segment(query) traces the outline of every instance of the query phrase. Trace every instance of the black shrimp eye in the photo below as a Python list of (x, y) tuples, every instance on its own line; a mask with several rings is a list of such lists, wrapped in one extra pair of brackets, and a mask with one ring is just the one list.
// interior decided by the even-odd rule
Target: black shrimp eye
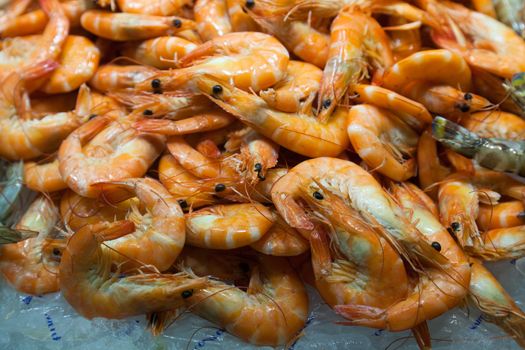
[(434, 241), (434, 242), (431, 243), (432, 249), (433, 247), (436, 251), (440, 252), (442, 248), (439, 242)]
[(91, 114), (90, 116), (89, 114), (88, 120), (91, 120), (97, 117), (97, 114)]
[(182, 25), (182, 21), (179, 19), (174, 19), (173, 22), (173, 26), (176, 28), (180, 28)]
[(222, 86), (218, 85), (214, 85), (212, 89), (212, 93), (215, 95), (217, 95), (221, 94), (223, 90)]
[(461, 227), (460, 223), (456, 222), (452, 222), (451, 225), (451, 229), (455, 232), (457, 232), (460, 228)]
[(149, 109), (147, 109), (143, 111), (143, 115), (148, 116), (149, 116), (153, 115), (153, 111)]
[(53, 255), (58, 256), (62, 255), (61, 254), (61, 251), (57, 248), (53, 248), (53, 252), (52, 250)]
[(470, 106), (467, 104), (458, 104), (457, 106), (460, 111), (465, 113), (469, 111), (470, 110)]
[(185, 290), (187, 291), (183, 291), (181, 295), (184, 299), (191, 297), (193, 294), (193, 290)]
[(316, 191), (313, 193), (313, 197), (318, 200), (323, 200), (324, 198), (324, 197), (320, 192)]
[(464, 94), (464, 99), (467, 100), (471, 100), (473, 98), (472, 94), (467, 92), (467, 93)]
[(327, 99), (322, 102), (322, 107), (325, 109), (329, 108), (332, 102), (331, 99)]
[(246, 8), (250, 9), (254, 7), (255, 5), (255, 1), (253, 0), (246, 0), (245, 4)]
[(153, 89), (159, 89), (161, 87), (161, 83), (160, 79), (154, 79), (151, 81), (151, 85)]
[(262, 165), (261, 163), (257, 163), (254, 165), (254, 169), (256, 172), (260, 172), (262, 169)]
[(188, 207), (188, 205), (187, 201), (183, 199), (179, 199), (178, 202), (181, 208), (183, 209)]
[(221, 192), (225, 190), (226, 188), (227, 187), (223, 184), (217, 184), (215, 187), (215, 192)]

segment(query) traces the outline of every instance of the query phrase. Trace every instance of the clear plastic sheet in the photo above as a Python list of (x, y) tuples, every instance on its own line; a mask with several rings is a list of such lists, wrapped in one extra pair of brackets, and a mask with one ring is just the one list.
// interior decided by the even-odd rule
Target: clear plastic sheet
[[(3, 280), (0, 284), (0, 349), (88, 349), (92, 350), (121, 349), (189, 349), (193, 350), (206, 349), (271, 349), (267, 347), (256, 347), (245, 343), (197, 316), (186, 314), (175, 322), (162, 336), (154, 337), (146, 329), (145, 317), (139, 316), (123, 320), (111, 320), (101, 319), (87, 320), (79, 316), (65, 301), (59, 293), (40, 297), (33, 297), (17, 293)], [(337, 325), (336, 322), (344, 320), (336, 315), (320, 298), (313, 288), (309, 288), (311, 302), (308, 323), (303, 332), (304, 334), (289, 349), (321, 349), (325, 350), (338, 349), (417, 349), (417, 345), (409, 332), (394, 333), (366, 328)], [(464, 307), (455, 309), (429, 322), (434, 349), (520, 349), (504, 332), (497, 327), (485, 321), (477, 309)], [(525, 265), (525, 260), (502, 262), (488, 265), (510, 294), (514, 297), (522, 309), (525, 302), (525, 286), (523, 273)]]

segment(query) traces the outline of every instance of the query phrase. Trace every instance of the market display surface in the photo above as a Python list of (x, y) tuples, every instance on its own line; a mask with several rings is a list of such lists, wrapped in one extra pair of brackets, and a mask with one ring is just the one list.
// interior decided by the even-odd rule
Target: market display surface
[(2, 348), (127, 348), (131, 349), (270, 348), (300, 349), (379, 348), (525, 348), (525, 282), (525, 113), (525, 5), (524, 1), (343, 0), (12, 0), (0, 2), (0, 327)]

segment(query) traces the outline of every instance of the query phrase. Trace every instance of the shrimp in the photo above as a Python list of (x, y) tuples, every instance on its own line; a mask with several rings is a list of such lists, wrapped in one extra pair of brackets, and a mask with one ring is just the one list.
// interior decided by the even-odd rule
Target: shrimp
[(40, 192), (52, 192), (62, 190), (67, 188), (67, 184), (62, 179), (59, 169), (59, 163), (56, 159), (50, 163), (40, 164), (33, 162), (26, 162), (24, 165), (24, 184), (30, 189)]
[(193, 293), (207, 284), (207, 278), (196, 278), (186, 273), (174, 274), (164, 274), (154, 273), (120, 276), (118, 270), (113, 274), (111, 270), (112, 264), (110, 250), (102, 249), (101, 244), (111, 240), (123, 237), (136, 229), (132, 221), (117, 221), (112, 223), (101, 223), (86, 226), (75, 233), (68, 241), (66, 248), (63, 253), (59, 269), (60, 289), (68, 303), (80, 314), (89, 319), (96, 317), (115, 318), (120, 318), (147, 313), (177, 309), (185, 306), (185, 299)]
[(160, 93), (166, 91), (182, 89), (195, 90), (201, 75), (211, 75), (218, 79), (228, 81), (238, 88), (245, 90), (252, 90), (256, 92), (269, 88), (285, 77), (289, 58), (286, 48), (276, 39), (269, 35), (255, 32), (246, 33), (230, 33), (211, 40), (199, 46), (187, 55), (179, 59), (178, 63), (184, 68), (160, 73), (138, 85), (138, 90)]
[(52, 73), (47, 81), (39, 90), (49, 94), (67, 93), (76, 90), (93, 76), (98, 67), (100, 56), (100, 50), (88, 39), (81, 36), (75, 36), (69, 35), (64, 43), (61, 54), (58, 59), (60, 66)]
[(503, 288), (494, 276), (476, 259), (470, 258), (471, 268), (471, 277), (469, 291), (469, 301), (482, 311), (484, 319), (497, 325), (513, 338), (521, 347), (525, 346), (525, 314), (516, 304), (512, 298)]
[(83, 196), (94, 198), (99, 195), (100, 189), (92, 185), (98, 182), (114, 181), (143, 176), (164, 148), (164, 138), (158, 135), (139, 134), (131, 126), (133, 120), (117, 120), (113, 121), (108, 117), (96, 117), (76, 130), (63, 141), (58, 151), (59, 169), (63, 179), (68, 187)]
[(41, 195), (33, 202), (15, 227), (15, 229), (37, 231), (39, 236), (16, 243), (4, 245), (0, 247), (0, 271), (10, 284), (21, 292), (36, 295), (59, 291), (58, 271), (58, 262), (46, 250), (47, 240), (51, 238), (51, 235), (59, 219), (58, 211), (51, 200)]
[(176, 68), (178, 59), (188, 54), (192, 51), (197, 48), (197, 45), (185, 39), (172, 36), (163, 36), (137, 43), (135, 42), (127, 43), (124, 47), (122, 52), (124, 56), (130, 57), (132, 59), (146, 65), (161, 69)]
[[(124, 269), (130, 266), (144, 265), (153, 266), (160, 271), (164, 271), (171, 267), (184, 246), (186, 234), (184, 225), (185, 221), (182, 211), (178, 202), (159, 181), (149, 178), (132, 178), (121, 181), (101, 182), (94, 185), (102, 190), (102, 197), (106, 191), (110, 193), (118, 189), (127, 192), (127, 197), (137, 196), (139, 203), (132, 206), (128, 219), (135, 223), (136, 230), (132, 233), (106, 243), (112, 250), (112, 261), (124, 263), (122, 267)], [(139, 206), (145, 208), (146, 212), (142, 213), (138, 210)], [(111, 197), (104, 197), (111, 202)]]
[(469, 287), (471, 271), (467, 258), (435, 216), (428, 210), (424, 202), (419, 199), (426, 195), (416, 187), (404, 184), (391, 184), (390, 189), (403, 208), (410, 210), (416, 226), (424, 235), (425, 239), (430, 245), (448, 259), (449, 265), (445, 271), (442, 267), (426, 268), (423, 274), (420, 274), (418, 284), (414, 291), (405, 299), (384, 309), (358, 305), (346, 306), (337, 306), (335, 310), (351, 320), (348, 324), (370, 326), (376, 328), (384, 328), (395, 331), (411, 328), (425, 320), (430, 320), (458, 305), (467, 294)]
[(192, 296), (187, 299), (191, 310), (198, 315), (224, 328), (233, 335), (253, 344), (275, 346), (287, 344), (301, 329), (306, 321), (308, 310), (308, 299), (306, 291), (298, 275), (284, 258), (257, 255), (251, 271), (250, 283), (247, 291), (243, 290), (220, 281), (210, 280), (206, 287), (194, 291)]
[(259, 97), (224, 83), (218, 79), (206, 76), (200, 78), (197, 82), (199, 90), (222, 108), (235, 116), (258, 132), (280, 145), (290, 150), (309, 157), (330, 156), (336, 156), (342, 153), (349, 145), (349, 140), (345, 129), (348, 124), (348, 109), (342, 107), (337, 109), (327, 123), (323, 123), (310, 115), (299, 113), (287, 113), (276, 111), (268, 107), (264, 100)]
[(419, 28), (414, 28), (406, 19), (399, 17), (389, 17), (388, 23), (390, 26), (390, 30), (388, 34), (390, 39), (390, 43), (395, 62), (397, 62), (418, 51), (421, 49), (421, 39), (419, 31)]
[(194, 12), (197, 25), (197, 31), (205, 42), (232, 32), (232, 26), (230, 22), (226, 0), (197, 0), (194, 6)]
[(252, 204), (241, 204), (219, 205), (204, 208), (186, 215), (186, 235), (188, 244), (197, 247), (213, 249), (232, 249), (241, 247), (252, 244), (262, 238), (274, 223), (275, 219), (269, 209), (258, 203)]
[(316, 277), (315, 284), (318, 291), (323, 298), (330, 306), (359, 304), (374, 307), (387, 307), (405, 298), (408, 293), (409, 280), (402, 259), (387, 241), (374, 231), (373, 226), (368, 224), (361, 219), (358, 212), (344, 203), (342, 199), (328, 191), (323, 191), (324, 199), (319, 201), (310, 195), (311, 191), (307, 186), (301, 190), (309, 194), (304, 197), (307, 202), (330, 228), (327, 234), (323, 229), (314, 230), (310, 237), (313, 270)]
[(304, 102), (310, 100), (318, 92), (322, 75), (322, 71), (314, 65), (307, 63), (292, 60), (288, 64), (286, 77), (271, 88), (260, 92), (259, 94), (262, 99), (264, 99), (269, 106), (280, 111), (291, 113), (296, 112), (300, 110)]
[(57, 66), (46, 60), (20, 73), (13, 72), (3, 82), (2, 88), (3, 96), (0, 96), (0, 132), (3, 136), (0, 140), (0, 156), (11, 160), (20, 159), (30, 159), (55, 151), (63, 140), (80, 125), (84, 117), (81, 112), (88, 101), (88, 95), (85, 91), (79, 94), (75, 111), (45, 115), (36, 119), (32, 115), (24, 85), (47, 74)]
[(525, 63), (520, 57), (525, 57), (525, 42), (514, 31), (495, 19), (478, 12), (472, 11), (456, 3), (445, 1), (424, 0), (420, 2), (428, 12), (435, 17), (439, 24), (435, 26), (432, 35), (434, 42), (439, 46), (459, 53), (471, 66), (482, 69), (501, 77), (511, 78), (513, 74), (525, 71)]
[(134, 123), (133, 127), (142, 132), (151, 133), (155, 133), (163, 135), (172, 136), (182, 135), (219, 129), (232, 124), (236, 119), (231, 115), (219, 109), (215, 110), (212, 109), (206, 113), (195, 115), (189, 118), (175, 121), (164, 119), (142, 119)]
[(0, 223), (0, 246), (2, 245), (15, 243), (29, 239), (34, 237), (38, 235), (38, 232), (32, 231), (31, 230), (17, 229), (10, 228)]
[[(22, 14), (5, 22), (5, 26), (0, 27), (0, 36), (4, 38), (22, 36), (41, 33), (45, 28), (49, 20), (45, 12), (41, 8), (33, 11)], [(72, 0), (74, 1), (61, 2), (60, 6), (63, 10), (64, 14), (69, 21), (71, 27), (75, 28), (80, 26), (80, 18), (83, 13), (92, 7), (91, 2), (83, 0)]]
[(406, 180), (416, 174), (416, 169), (415, 152), (418, 141), (418, 134), (408, 126), (403, 120), (386, 110), (370, 105), (363, 104), (352, 107), (349, 114), (349, 125), (347, 129), (348, 135), (354, 149), (370, 168), (375, 169), (380, 173), (393, 179), (399, 181)]
[(182, 31), (194, 28), (195, 24), (193, 21), (179, 17), (173, 16), (166, 17), (141, 14), (121, 13), (114, 13), (98, 10), (89, 10), (84, 13), (81, 18), (82, 27), (88, 31), (100, 37), (116, 41), (123, 41), (147, 39), (165, 35), (172, 35)]
[(89, 85), (102, 92), (106, 92), (126, 89), (135, 87), (136, 84), (153, 76), (157, 73), (157, 70), (149, 67), (136, 65), (120, 66), (110, 64), (99, 67), (89, 82)]
[(484, 138), (446, 119), (439, 117), (435, 117), (433, 124), (433, 136), (446, 146), (466, 157), (473, 159), (479, 164), (484, 167), (500, 171), (510, 172), (525, 176), (525, 142), (511, 140), (498, 138)]
[(520, 201), (510, 201), (492, 205), (480, 205), (477, 220), (478, 227), (483, 231), (500, 228), (507, 228), (521, 225), (525, 225), (525, 205)]
[(251, 244), (250, 247), (259, 252), (267, 255), (278, 256), (296, 256), (304, 253), (309, 250), (309, 245), (307, 240), (295, 229), (291, 227), (272, 209), (273, 218), (274, 217), (275, 221), (268, 231), (257, 241)]
[(318, 117), (320, 121), (326, 121), (332, 113), (350, 85), (358, 83), (367, 73), (367, 62), (375, 70), (381, 70), (390, 67), (394, 62), (388, 39), (380, 25), (370, 16), (357, 7), (348, 7), (340, 12), (334, 20), (331, 29), (331, 43), (327, 62), (323, 72), (319, 94)]
[(515, 141), (519, 141), (523, 140), (525, 133), (525, 120), (511, 113), (500, 111), (488, 111), (484, 112), (473, 113), (470, 117), (461, 119), (463, 126), (472, 132), (477, 134), (482, 137), (489, 138), (498, 138), (509, 139)]
[(191, 3), (191, 0), (158, 0), (154, 1), (134, 0), (115, 0), (122, 12), (147, 15), (168, 16), (178, 14), (182, 7)]

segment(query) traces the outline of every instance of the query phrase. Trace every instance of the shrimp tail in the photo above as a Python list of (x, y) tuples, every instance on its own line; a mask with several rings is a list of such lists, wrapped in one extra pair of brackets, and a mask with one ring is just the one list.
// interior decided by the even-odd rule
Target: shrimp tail
[(386, 313), (384, 309), (363, 305), (334, 305), (334, 311), (350, 321), (341, 322), (337, 322), (337, 324), (349, 325), (354, 326), (364, 326), (368, 327), (381, 329), (382, 328), (387, 328)]
[(184, 310), (182, 309), (175, 309), (166, 311), (150, 313), (146, 315), (147, 323), (147, 327), (155, 337), (161, 334), (179, 317), (183, 314)]
[(411, 330), (415, 338), (419, 348), (423, 350), (430, 349), (432, 348), (431, 344), (431, 340), (430, 333), (428, 326), (428, 324), (426, 321), (421, 323), (413, 328)]
[(442, 117), (437, 116), (432, 123), (432, 133), (435, 138), (446, 146), (459, 153), (467, 157), (472, 158), (478, 153), (479, 149), (483, 142), (483, 138), (482, 138), (457, 124)]

